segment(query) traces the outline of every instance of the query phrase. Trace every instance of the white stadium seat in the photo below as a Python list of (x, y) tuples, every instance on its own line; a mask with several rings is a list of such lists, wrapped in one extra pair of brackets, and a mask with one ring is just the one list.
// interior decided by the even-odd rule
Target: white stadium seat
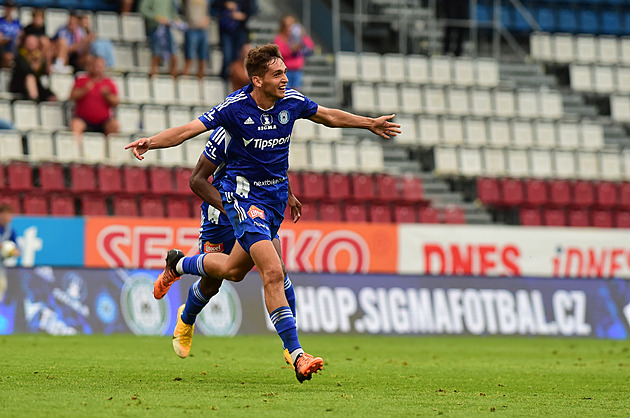
[(148, 103), (152, 102), (150, 84), (149, 79), (146, 74), (128, 74), (126, 78), (127, 95), (130, 102), (137, 103)]
[(293, 144), (296, 141), (300, 142), (305, 141), (316, 138), (316, 129), (317, 125), (313, 122), (307, 119), (299, 119), (295, 121), (295, 122), (291, 138)]
[(378, 82), (382, 81), (382, 74), (381, 55), (376, 53), (366, 53), (368, 52), (359, 54), (358, 58), (359, 72), (360, 80), (367, 82)]
[(122, 40), (129, 42), (142, 42), (146, 41), (145, 19), (139, 14), (133, 13), (126, 13), (121, 15), (120, 14), (121, 23), (120, 21)]
[(630, 93), (630, 67), (617, 67), (615, 73), (615, 91), (621, 93)]
[(614, 68), (611, 66), (607, 66), (597, 65), (593, 67), (593, 72), (594, 90), (598, 93), (605, 94), (612, 93), (615, 89), (615, 81)]
[(100, 163), (106, 160), (107, 150), (107, 144), (105, 136), (100, 133), (93, 133), (85, 132), (81, 141), (82, 155), (82, 160), (93, 164)]
[(465, 141), (468, 145), (483, 146), (488, 143), (488, 136), (486, 123), (485, 119), (470, 117), (464, 120), (465, 130)]
[(555, 125), (553, 121), (539, 119), (534, 122), (535, 140), (535, 144), (537, 147), (551, 149), (556, 147), (557, 142), (556, 138), (557, 136), (556, 129)]
[(534, 136), (532, 124), (530, 120), (518, 119), (514, 119), (512, 122), (512, 137), (514, 146), (521, 147), (530, 147), (534, 145)]
[(576, 48), (576, 61), (589, 64), (597, 62), (597, 51), (596, 40), (595, 36), (591, 35), (583, 35), (585, 34), (576, 36), (575, 40)]
[(610, 96), (611, 118), (612, 116), (613, 121), (628, 123), (630, 122), (630, 96), (626, 95), (614, 95), (616, 94)]
[(470, 91), (471, 108), (468, 113), (477, 116), (493, 116), (492, 97), (490, 89), (480, 88), (475, 88)]
[(599, 178), (599, 171), (597, 154), (592, 151), (580, 151), (576, 153), (577, 171), (579, 178), (592, 180)]
[(8, 122), (12, 123), (13, 121), (12, 110), (12, 106), (10, 101), (8, 100), (4, 100), (0, 99), (0, 114), (3, 119)]
[(519, 116), (525, 118), (535, 118), (539, 115), (538, 104), (538, 95), (536, 90), (530, 89), (518, 89), (516, 97), (517, 97), (518, 113)]
[(558, 132), (557, 137), (557, 146), (561, 148), (568, 149), (575, 149), (579, 148), (580, 144), (579, 125), (576, 121), (563, 121), (557, 124), (557, 128)]
[(448, 85), (452, 84), (452, 59), (448, 57), (443, 57), (435, 56), (430, 59), (431, 78), (431, 82), (434, 84)]
[(342, 142), (333, 144), (334, 156), (334, 170), (338, 172), (343, 172), (345, 173), (358, 171), (357, 170), (359, 166), (357, 148), (356, 144), (349, 142)]
[(177, 95), (175, 81), (173, 77), (169, 75), (156, 75), (151, 78), (152, 101), (155, 103), (167, 105), (177, 102)]
[(21, 160), (25, 158), (23, 148), (22, 137), (20, 133), (15, 131), (7, 130), (0, 130), (0, 161)]
[(202, 105), (203, 103), (201, 84), (197, 77), (185, 76), (180, 76), (177, 80), (177, 89), (178, 99), (181, 104), (188, 105)]
[(580, 145), (582, 149), (592, 150), (595, 151), (600, 150), (604, 148), (604, 137), (603, 126), (599, 123), (595, 121), (584, 120), (580, 123), (581, 137), (581, 141)]
[(107, 137), (107, 149), (108, 163), (117, 165), (121, 164), (129, 164), (133, 157), (131, 150), (125, 150), (124, 148), (128, 143), (132, 142), (132, 138), (128, 135), (122, 134), (112, 134)]
[(164, 130), (167, 128), (166, 121), (166, 114), (164, 106), (152, 105), (144, 105), (141, 110), (143, 131), (149, 134), (154, 134)]
[(515, 109), (515, 99), (514, 94), (512, 90), (504, 89), (495, 89), (493, 95), (494, 110), (494, 114), (497, 116), (510, 118), (516, 116)]
[(359, 76), (357, 54), (350, 52), (338, 52), (335, 56), (335, 64), (337, 79), (343, 82), (345, 81), (352, 82), (359, 80)]
[(589, 65), (577, 64), (571, 64), (569, 67), (569, 72), (571, 89), (580, 92), (589, 92), (594, 90), (593, 85), (593, 81), (591, 68)]
[(576, 169), (575, 164), (575, 156), (573, 151), (561, 150), (557, 150), (553, 153), (554, 163), (554, 177), (566, 179), (572, 179), (577, 177)]
[(67, 163), (81, 160), (81, 152), (79, 144), (71, 131), (59, 131), (54, 134), (56, 156), (58, 161)]
[(455, 84), (463, 86), (473, 86), (475, 83), (475, 65), (473, 60), (469, 58), (458, 58), (453, 60), (454, 74), (454, 80)]
[(551, 151), (548, 149), (533, 148), (529, 150), (529, 155), (531, 167), (531, 175), (536, 178), (548, 178), (553, 177), (553, 163)]
[(38, 107), (36, 102), (28, 100), (18, 100), (13, 103), (13, 119), (15, 127), (19, 130), (24, 131), (32, 129), (36, 129), (40, 126), (38, 113)]
[(406, 113), (417, 114), (422, 113), (423, 106), (422, 105), (422, 99), (421, 90), (419, 86), (410, 84), (404, 84), (399, 87), (400, 91), (399, 94), (401, 102), (401, 111)]
[(483, 150), (484, 171), (483, 176), (501, 177), (506, 175), (506, 169), (505, 152), (503, 148), (486, 147)]
[(113, 50), (114, 54), (115, 62), (114, 68), (121, 71), (131, 71), (135, 69), (134, 55), (133, 46), (130, 44), (115, 44)]
[(193, 118), (192, 119), (190, 108), (186, 106), (167, 106), (167, 126), (171, 127), (180, 126), (184, 125), (190, 122)]
[(358, 144), (359, 170), (362, 172), (371, 172), (376, 173), (384, 171), (384, 158), (382, 145), (378, 142), (367, 139)]
[(621, 37), (619, 41), (619, 53), (617, 56), (620, 64), (626, 65), (630, 65), (630, 37)]
[(560, 63), (569, 63), (575, 60), (573, 35), (568, 34), (554, 34), (553, 37), (553, 61)]
[(290, 147), (289, 158), (289, 170), (309, 170), (308, 159), (308, 147), (306, 142), (292, 142)]
[(65, 128), (67, 125), (65, 121), (63, 104), (59, 102), (41, 102), (39, 105), (39, 116), (42, 129), (51, 131)]
[(607, 151), (601, 151), (598, 156), (599, 160), (600, 174), (600, 178), (603, 180), (623, 180), (623, 174), (621, 161), (621, 157), (619, 152)]
[(564, 113), (563, 108), (562, 94), (558, 91), (547, 91), (541, 90), (539, 93), (540, 104), (539, 107), (539, 116), (545, 118), (558, 119), (562, 117)]
[(343, 136), (344, 130), (340, 128), (334, 128), (319, 124), (314, 124), (317, 132), (316, 137), (319, 139), (326, 141), (334, 142), (342, 140)]
[[(185, 150), (185, 145), (181, 144), (179, 146), (171, 148), (163, 149), (158, 149), (158, 158), (160, 165), (169, 166), (180, 166), (185, 164), (185, 158), (184, 154)], [(199, 150), (199, 155), (201, 152)]]
[(54, 148), (54, 142), (50, 132), (42, 131), (30, 131), (26, 136), (26, 140), (28, 152), (28, 159), (33, 162), (44, 161), (51, 161), (55, 159)]
[(45, 20), (46, 36), (52, 39), (56, 33), (59, 28), (67, 24), (69, 15), (69, 11), (64, 9), (47, 8), (45, 12)]
[(617, 37), (613, 36), (602, 36), (604, 35), (598, 37), (597, 44), (597, 62), (604, 64), (612, 64), (621, 63), (620, 48), (620, 42)]
[(394, 83), (403, 83), (406, 81), (405, 68), (405, 55), (401, 54), (394, 54), (390, 53), (383, 55), (383, 63), (384, 79), (389, 82)]
[(468, 90), (464, 88), (456, 87), (448, 87), (445, 89), (447, 98), (447, 105), (448, 113), (452, 115), (464, 116), (470, 113), (470, 107), (469, 103)]
[(481, 153), (479, 148), (473, 147), (459, 147), (458, 154), (459, 154), (460, 172), (463, 176), (472, 177), (483, 175), (483, 169), (482, 158)]
[(107, 39), (115, 41), (121, 39), (121, 32), (119, 18), (119, 14), (112, 12), (96, 12), (95, 17), (96, 31), (98, 34), (99, 38)]
[(226, 87), (225, 83), (221, 78), (217, 77), (204, 77), (202, 80), (203, 100), (203, 104), (207, 107), (205, 111), (209, 110), (213, 107), (223, 102), (227, 96), (226, 91)]
[(395, 113), (400, 111), (400, 99), (398, 93), (398, 89), (396, 85), (392, 84), (380, 83), (376, 85), (377, 111), (383, 113)]
[(508, 175), (512, 177), (522, 178), (525, 177), (529, 177), (531, 173), (529, 165), (528, 153), (526, 149), (516, 148), (511, 148), (507, 150), (507, 161)]
[(455, 117), (443, 117), (441, 120), (442, 133), (441, 137), (443, 143), (453, 145), (460, 145), (464, 143), (464, 130), (461, 118)]
[(120, 104), (116, 109), (116, 117), (119, 123), (121, 133), (135, 133), (141, 130), (142, 120), (140, 110), (140, 106), (132, 104)]
[(68, 74), (52, 73), (49, 78), (50, 85), (50, 89), (55, 93), (55, 95), (59, 101), (65, 101), (69, 99), (75, 79), (72, 75)]
[(334, 167), (334, 160), (332, 143), (320, 141), (312, 141), (308, 143), (309, 153), (309, 166), (311, 170), (318, 171), (331, 171)]
[(532, 57), (537, 61), (550, 62), (552, 61), (552, 48), (551, 35), (546, 32), (532, 32), (530, 36), (530, 49)]
[(439, 143), (442, 137), (440, 133), (440, 124), (438, 118), (431, 116), (420, 116), (418, 119), (418, 128), (419, 142), (421, 146), (430, 147)]
[(414, 116), (408, 115), (401, 115), (396, 117), (395, 122), (401, 125), (401, 129), (402, 133), (397, 136), (395, 140), (395, 144), (406, 145), (418, 145), (418, 137), (416, 125), (416, 120)]
[(406, 57), (406, 76), (409, 83), (419, 84), (423, 85), (429, 83), (430, 79), (429, 74), (429, 60), (426, 56), (416, 55), (410, 55)]
[(353, 109), (358, 113), (365, 112), (370, 113), (375, 112), (376, 105), (374, 88), (372, 84), (360, 83), (353, 83), (351, 88), (352, 100)]
[(460, 165), (459, 167), (457, 148), (453, 146), (443, 145), (435, 146), (434, 152), (435, 164), (435, 169), (434, 171), (436, 175), (458, 175), (460, 171)]
[(511, 136), (510, 124), (508, 119), (490, 119), (488, 123), (489, 125), (488, 129), (489, 133), (489, 144), (496, 146), (509, 146), (511, 143), (512, 134)]

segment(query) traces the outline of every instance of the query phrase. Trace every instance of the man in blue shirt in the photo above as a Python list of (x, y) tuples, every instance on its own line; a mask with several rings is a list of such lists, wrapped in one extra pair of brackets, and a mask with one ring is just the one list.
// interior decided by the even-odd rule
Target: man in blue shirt
[(14, 0), (7, 0), (5, 3), (5, 15), (0, 20), (0, 66), (7, 68), (10, 68), (13, 62), (16, 51), (17, 53), (18, 40), (21, 34), (22, 30), (21, 24), (17, 18), (16, 8), (17, 4)]
[[(17, 236), (15, 230), (11, 227), (11, 223), (13, 216), (13, 210), (12, 206), (6, 203), (2, 203), (0, 206), (0, 247), (3, 248), (2, 254), (0, 254), (0, 304), (4, 299), (7, 287), (7, 278), (3, 257), (5, 256), (9, 258), (19, 257), (20, 253), (19, 249), (17, 246)], [(4, 253), (4, 243), (8, 241), (12, 243), (12, 250), (7, 254)]]
[[(229, 254), (234, 246), (236, 240), (232, 226), (224, 211), (219, 190), (222, 177), (225, 173), (225, 154), (222, 147), (226, 134), (224, 128), (220, 127), (212, 133), (190, 177), (190, 187), (203, 201), (201, 205), (201, 223), (199, 241), (199, 250), (201, 254), (218, 252)], [(178, 316), (185, 325), (194, 325), (197, 316), (208, 303), (210, 299), (218, 293), (223, 280), (205, 276), (190, 286), (186, 302), (180, 306)], [(173, 338), (173, 346), (176, 353), (183, 358), (188, 356), (191, 345), (192, 332)], [(284, 287), (285, 295), (295, 318), (295, 293), (283, 263)], [(301, 204), (292, 193), (289, 184), (289, 198), (288, 203), (295, 223), (301, 217)], [(159, 300), (166, 294), (170, 286), (164, 286), (162, 280), (156, 280), (154, 284), (154, 297)], [(273, 240), (274, 246), (281, 258), (280, 238), (276, 235)], [(286, 348), (284, 352), (285, 360), (290, 363), (290, 356)], [(213, 176), (212, 183), (207, 180)], [(217, 165), (218, 160), (222, 162)]]
[(296, 325), (283, 290), (282, 266), (272, 241), (282, 222), (288, 196), (287, 168), (290, 137), (295, 120), (305, 118), (330, 127), (364, 128), (387, 139), (400, 133), (400, 125), (390, 122), (394, 115), (373, 118), (354, 115), (340, 110), (319, 106), (297, 91), (287, 88), (286, 67), (276, 44), (268, 44), (249, 51), (245, 65), (252, 83), (228, 96), (224, 102), (185, 125), (168, 129), (152, 137), (139, 139), (127, 145), (139, 160), (149, 149), (173, 147), (205, 131), (223, 126), (226, 131), (224, 146), (226, 157), (226, 172), (220, 184), (223, 205), (235, 231), (237, 243), (229, 256), (219, 253), (186, 257), (178, 250), (170, 250), (167, 255), (165, 271), (157, 278), (168, 285), (185, 273), (237, 281), (242, 280), (254, 263), (262, 277), (265, 302), (270, 318), (283, 342), (290, 353), (298, 381), (308, 380), (323, 367), (323, 360), (304, 352), (298, 340)]

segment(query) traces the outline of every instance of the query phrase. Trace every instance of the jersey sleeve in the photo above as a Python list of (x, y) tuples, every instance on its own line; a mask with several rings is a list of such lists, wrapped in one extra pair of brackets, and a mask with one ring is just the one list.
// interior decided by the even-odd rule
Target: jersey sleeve
[(219, 166), (224, 162), (226, 158), (225, 151), (225, 131), (221, 126), (213, 131), (208, 140), (204, 149), (203, 154), (208, 160), (218, 166)]
[(309, 118), (317, 113), (318, 108), (318, 104), (307, 97), (303, 95), (304, 99), (303, 104), (302, 103), (300, 114), (297, 116), (300, 118)]

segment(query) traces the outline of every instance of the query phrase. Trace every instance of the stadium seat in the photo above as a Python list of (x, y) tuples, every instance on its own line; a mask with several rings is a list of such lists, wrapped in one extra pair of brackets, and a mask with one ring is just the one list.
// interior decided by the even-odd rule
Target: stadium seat
[(531, 148), (529, 152), (531, 167), (531, 177), (538, 178), (546, 178), (553, 177), (553, 164), (552, 153), (547, 149), (541, 149)]
[(548, 200), (548, 193), (547, 184), (544, 180), (536, 179), (530, 179), (525, 181), (525, 203), (530, 206), (542, 206), (547, 204)]
[(613, 228), (613, 213), (609, 210), (592, 210), (592, 226), (600, 228)]
[(539, 208), (521, 207), (519, 210), (520, 225), (525, 226), (542, 226), (542, 219), (541, 212)]
[(6, 186), (6, 173), (5, 166), (1, 164), (0, 165), (0, 190), (4, 190)]
[(405, 66), (407, 81), (411, 83), (420, 85), (429, 84), (430, 79), (429, 74), (429, 61), (426, 56), (416, 55), (408, 55), (406, 58)]
[(599, 182), (595, 185), (596, 191), (595, 190), (596, 198), (596, 205), (600, 208), (604, 208), (609, 209), (617, 206), (618, 202), (618, 194), (617, 185), (612, 182)]
[(616, 211), (614, 214), (614, 226), (617, 228), (630, 228), (630, 212), (626, 211)]
[[(134, 59), (134, 52), (132, 44), (122, 44), (118, 43), (114, 45), (113, 51), (115, 63), (113, 69), (120, 71), (132, 71), (136, 70)], [(121, 86), (116, 80), (115, 83), (117, 86)], [(126, 100), (126, 94), (125, 97)]]
[(506, 178), (501, 180), (501, 201), (503, 205), (508, 206), (517, 206), (523, 203), (524, 197), (523, 183), (521, 180), (510, 178)]
[(427, 113), (431, 114), (440, 115), (447, 113), (446, 101), (444, 91), (442, 87), (428, 85), (423, 87), (422, 94), (424, 100), (423, 107)]
[(597, 152), (585, 150), (581, 150), (576, 152), (575, 156), (577, 165), (577, 170), (579, 178), (592, 180), (599, 179), (600, 175), (600, 172), (598, 164), (598, 157), (596, 153)]
[(29, 131), (26, 136), (26, 144), (28, 152), (28, 158), (30, 162), (47, 161), (54, 160), (54, 143), (52, 135), (47, 131)]
[(376, 86), (376, 109), (380, 112), (384, 114), (395, 113), (399, 112), (401, 107), (399, 94), (397, 86), (393, 84), (389, 84), (381, 83)]
[(171, 75), (156, 75), (151, 78), (151, 92), (152, 102), (165, 105), (176, 103), (178, 99), (177, 98), (176, 86), (175, 81)]
[(161, 167), (157, 166), (153, 166), (148, 168), (148, 182), (149, 186), (148, 191), (156, 194), (161, 193), (170, 194), (175, 192), (172, 172), (170, 168)]
[(49, 204), (47, 196), (43, 194), (39, 193), (28, 193), (23, 195), (23, 214), (28, 215), (49, 215)]
[(549, 182), (549, 204), (556, 207), (563, 207), (569, 205), (571, 202), (571, 186), (567, 181), (563, 180), (553, 180)]
[(192, 173), (192, 169), (188, 168), (180, 167), (174, 168), (173, 173), (175, 177), (175, 191), (177, 195), (194, 195), (189, 186), (189, 180)]
[(477, 195), (482, 204), (488, 206), (493, 206), (498, 204), (501, 202), (500, 193), (500, 189), (499, 180), (492, 178), (486, 178), (478, 177), (476, 181)]
[(406, 202), (416, 203), (418, 202), (420, 203), (424, 201), (422, 178), (409, 174), (407, 175), (403, 175), (401, 179), (401, 199)]
[(38, 114), (38, 107), (36, 102), (28, 100), (18, 100), (13, 103), (13, 120), (15, 127), (19, 130), (26, 131), (33, 129), (38, 129), (40, 126)]
[(121, 34), (119, 17), (118, 13), (110, 12), (96, 12), (95, 15), (95, 19), (96, 31), (99, 37), (104, 39), (108, 39), (113, 41), (117, 41), (121, 39)]
[(359, 79), (359, 75), (357, 55), (351, 52), (337, 52), (335, 57), (335, 61), (336, 75), (339, 80), (343, 82), (347, 81), (351, 82)]
[(450, 57), (442, 56), (432, 56), (429, 63), (431, 74), (431, 84), (447, 85), (451, 85), (453, 81), (452, 72), (453, 61)]
[(358, 144), (359, 169), (361, 172), (368, 173), (376, 173), (384, 171), (384, 155), (383, 146), (379, 143), (370, 139), (365, 139)]
[(510, 124), (508, 119), (500, 118), (493, 118), (488, 121), (488, 130), (489, 136), (488, 140), (489, 144), (494, 146), (501, 147), (509, 146), (511, 142), (512, 135), (510, 129)]
[(155, 195), (143, 195), (140, 199), (140, 215), (144, 218), (163, 218), (165, 215), (164, 204), (161, 196)]
[(122, 181), (123, 191), (127, 193), (134, 194), (138, 194), (145, 193), (148, 189), (149, 185), (148, 180), (147, 170), (145, 168), (136, 166), (122, 166)]
[[(43, 102), (38, 105), (39, 117), (41, 128), (48, 131), (52, 131), (65, 128), (67, 126), (65, 121), (63, 103), (50, 101), (48, 102)], [(34, 114), (30, 117), (36, 116)]]
[(534, 132), (531, 120), (527, 119), (514, 119), (512, 122), (512, 137), (514, 144), (520, 147), (530, 147), (534, 145)]
[(585, 181), (577, 181), (573, 183), (573, 194), (572, 204), (580, 208), (586, 208), (592, 206), (595, 202), (595, 197), (593, 185), (591, 182)]
[(443, 144), (462, 145), (464, 142), (464, 131), (461, 117), (443, 117), (440, 121), (442, 128), (442, 138), (444, 139)]
[(466, 223), (464, 210), (460, 206), (453, 204), (449, 204), (445, 206), (443, 215), (444, 223), (449, 224), (464, 224)]
[(405, 54), (399, 54), (387, 53), (383, 55), (383, 78), (389, 82), (396, 83), (403, 83), (406, 81), (405, 70)]
[(476, 88), (472, 90), (470, 95), (471, 107), (467, 113), (477, 116), (486, 117), (491, 117), (494, 113), (492, 106), (492, 95), (489, 89)]
[(469, 58), (460, 58), (453, 59), (453, 72), (454, 80), (455, 84), (469, 87), (475, 85), (475, 61)]
[(66, 74), (58, 73), (53, 72), (50, 76), (50, 88), (55, 94), (58, 100), (63, 102), (69, 100), (72, 89), (75, 81), (74, 76), (70, 74)]
[(496, 87), (499, 83), (500, 80), (499, 75), (499, 65), (497, 61), (493, 59), (485, 59), (481, 58), (475, 60), (476, 64), (476, 75), (475, 84), (479, 86), (486, 87)]
[(70, 167), (70, 190), (74, 193), (92, 192), (96, 190), (96, 183), (95, 166), (86, 164), (72, 164)]
[(346, 222), (368, 222), (368, 216), (366, 208), (365, 203), (351, 202), (346, 202), (343, 208), (343, 212), (344, 218)]
[(138, 216), (138, 207), (137, 202), (135, 196), (127, 195), (116, 195), (112, 197), (114, 216), (123, 216), (134, 217)]
[[(202, 80), (203, 99), (206, 106), (209, 106), (204, 112), (209, 110), (209, 107), (214, 106), (222, 102), (226, 96), (226, 86), (224, 82), (221, 78), (215, 77), (204, 77)], [(201, 114), (195, 115), (200, 116)]]
[(439, 213), (437, 209), (429, 206), (425, 206), (420, 208), (419, 215), (419, 222), (424, 223), (435, 224), (440, 223), (440, 217)]
[(334, 170), (340, 172), (345, 172), (345, 173), (358, 171), (358, 153), (357, 147), (354, 143), (342, 142), (342, 143), (333, 143), (334, 157)]
[(39, 176), (39, 182), (41, 190), (48, 192), (62, 191), (66, 189), (64, 177), (63, 166), (55, 163), (42, 163), (38, 166)]
[(126, 76), (126, 88), (129, 101), (140, 104), (145, 103), (151, 103), (152, 101), (149, 79), (146, 75), (147, 74), (131, 73)]
[(534, 137), (535, 146), (542, 148), (549, 149), (555, 148), (557, 143), (556, 138), (556, 128), (554, 122), (550, 120), (541, 119), (537, 119), (534, 123)]
[(399, 95), (400, 99), (401, 111), (406, 113), (413, 114), (420, 114), (422, 111), (422, 102), (421, 89), (416, 85), (401, 85), (400, 88)]
[(394, 222), (399, 223), (418, 223), (417, 211), (415, 205), (402, 203), (398, 203), (394, 205), (393, 212), (393, 218)]
[(485, 119), (478, 118), (474, 117), (466, 117), (464, 121), (465, 143), (472, 146), (481, 147), (486, 145), (488, 136), (486, 123)]
[[(318, 221), (318, 207), (317, 201), (307, 200), (302, 202), (302, 215), (300, 219), (302, 221)], [(285, 219), (291, 219), (291, 215), (289, 206), (287, 205), (285, 212)]]
[(115, 194), (123, 192), (122, 185), (122, 174), (120, 168), (116, 166), (102, 165), (98, 165), (96, 170), (98, 189), (100, 193), (109, 194)]
[(54, 194), (50, 196), (50, 215), (57, 216), (75, 216), (75, 201), (73, 196), (68, 194)]
[[(165, 200), (166, 206), (166, 216), (169, 218), (191, 218), (191, 207), (188, 199), (184, 197), (178, 196), (166, 196)], [(194, 214), (196, 218), (196, 216), (199, 212), (199, 208), (195, 208)]]
[(326, 222), (341, 222), (343, 218), (341, 208), (339, 203), (330, 201), (328, 202), (322, 202), (319, 206), (319, 220)]
[(543, 211), (544, 224), (547, 226), (566, 226), (566, 216), (564, 210), (560, 208), (545, 208)]
[(201, 84), (197, 77), (187, 76), (180, 76), (176, 81), (177, 85), (177, 89), (178, 99), (181, 104), (186, 105), (203, 105), (203, 102)]
[(370, 200), (375, 198), (375, 189), (374, 180), (372, 176), (367, 174), (350, 174), (350, 180), (352, 192), (352, 198), (355, 199), (364, 201), (366, 200)]
[(19, 161), (12, 161), (7, 167), (7, 189), (13, 191), (29, 191), (33, 189), (33, 176), (32, 167), (28, 163)]
[(392, 223), (392, 212), (390, 204), (387, 202), (371, 202), (369, 205), (369, 221), (373, 223)]
[(329, 171), (334, 169), (334, 157), (332, 143), (328, 142), (313, 141), (308, 143), (309, 159), (309, 166), (311, 170), (318, 171)]
[(446, 105), (447, 113), (450, 113), (451, 115), (464, 116), (470, 113), (473, 111), (471, 106), (469, 103), (469, 97), (468, 90), (464, 88), (452, 86), (450, 86), (445, 89), (447, 103)]
[(589, 213), (588, 209), (570, 209), (568, 212), (568, 226), (575, 227), (586, 227), (590, 226)]
[(77, 197), (79, 198), (80, 214), (84, 216), (107, 216), (108, 214), (106, 197), (102, 195), (90, 194), (82, 194)]
[(372, 84), (369, 84), (357, 82), (352, 84), (351, 90), (352, 104), (353, 109), (357, 112), (374, 112), (376, 108), (376, 101), (374, 87)]
[(400, 200), (400, 192), (398, 186), (398, 178), (395, 176), (387, 174), (379, 174), (375, 176), (376, 189), (376, 193), (375, 198), (380, 201), (385, 202), (395, 202)]
[(618, 204), (619, 208), (626, 209), (630, 209), (630, 182), (621, 182), (618, 187)]
[(315, 200), (322, 199), (327, 197), (326, 192), (325, 175), (321, 173), (311, 172), (304, 172), (301, 176), (302, 191), (301, 196), (306, 199)]
[(597, 62), (597, 53), (596, 40), (595, 36), (591, 35), (583, 35), (577, 35), (575, 40), (576, 44), (576, 61), (589, 64)]
[[(326, 197), (334, 201), (345, 200), (351, 197), (350, 186), (350, 180), (349, 175), (340, 173), (324, 173), (325, 185), (325, 189), (327, 193)], [(318, 184), (315, 188), (316, 195), (323, 193)], [(313, 178), (308, 181), (313, 181)], [(304, 174), (302, 178), (304, 181)]]
[(358, 66), (359, 76), (360, 80), (367, 82), (374, 82), (378, 83), (382, 81), (382, 71), (381, 58), (380, 54), (368, 52), (358, 54)]
[(292, 193), (299, 199), (302, 191), (301, 180), (299, 172), (295, 171), (288, 171), (287, 175), (289, 184), (291, 188)]
[(15, 192), (4, 190), (0, 194), (0, 204), (7, 204), (11, 206), (15, 213), (22, 213), (22, 207), (19, 192)]
[(129, 42), (142, 42), (146, 41), (145, 19), (139, 14), (131, 13), (120, 14), (120, 25), (122, 40)]
[(156, 133), (165, 130), (167, 126), (166, 110), (163, 106), (155, 105), (144, 105), (141, 110), (142, 126), (142, 131), (149, 133)]
[(119, 122), (120, 130), (121, 133), (135, 133), (143, 128), (141, 115), (140, 110), (140, 106), (133, 104), (120, 104), (116, 109), (116, 117)]
[(54, 136), (56, 155), (56, 159), (60, 162), (71, 163), (80, 160), (80, 147), (72, 132), (68, 131), (58, 131)]
[(516, 116), (515, 103), (515, 99), (513, 91), (509, 89), (502, 89), (498, 88), (494, 89), (493, 96), (494, 112), (496, 116), (502, 117), (511, 118)]
[(95, 133), (85, 132), (81, 141), (82, 157), (81, 161), (96, 164), (106, 160), (107, 150), (107, 141), (105, 136), (101, 133)]

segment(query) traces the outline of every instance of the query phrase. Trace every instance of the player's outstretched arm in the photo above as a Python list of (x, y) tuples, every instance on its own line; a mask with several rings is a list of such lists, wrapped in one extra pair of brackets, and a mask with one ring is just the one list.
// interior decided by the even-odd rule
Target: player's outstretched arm
[(206, 158), (202, 153), (192, 173), (189, 181), (189, 185), (192, 191), (203, 200), (220, 211), (225, 214), (220, 193), (212, 184), (208, 179), (215, 172), (217, 165)]
[(204, 124), (196, 118), (188, 124), (167, 129), (149, 138), (141, 138), (128, 144), (124, 149), (132, 149), (133, 155), (140, 160), (144, 159), (143, 154), (152, 149), (167, 148), (176, 146), (182, 143), (186, 140), (196, 136), (208, 130)]
[(329, 127), (344, 128), (360, 128), (367, 129), (375, 134), (387, 139), (401, 133), (400, 126), (401, 125), (391, 122), (395, 115), (386, 115), (375, 118), (366, 117), (357, 115), (337, 109), (332, 109), (321, 106), (318, 107), (317, 113), (309, 119), (315, 122)]

